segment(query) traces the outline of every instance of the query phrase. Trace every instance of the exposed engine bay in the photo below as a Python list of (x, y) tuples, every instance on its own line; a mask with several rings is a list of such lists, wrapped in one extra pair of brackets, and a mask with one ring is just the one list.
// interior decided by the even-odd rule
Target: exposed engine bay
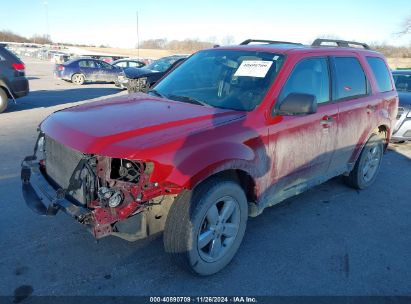
[(76, 218), (79, 222), (88, 226), (95, 237), (100, 238), (112, 234), (131, 241), (140, 239), (154, 233), (159, 232), (163, 229), (168, 210), (175, 197), (172, 190), (161, 187), (157, 182), (151, 182), (150, 177), (154, 167), (154, 163), (86, 154), (71, 149), (47, 136), (39, 137), (37, 145), (37, 151), (40, 159), (39, 164), (41, 172), (55, 189), (57, 194), (78, 206), (86, 208), (91, 211)]

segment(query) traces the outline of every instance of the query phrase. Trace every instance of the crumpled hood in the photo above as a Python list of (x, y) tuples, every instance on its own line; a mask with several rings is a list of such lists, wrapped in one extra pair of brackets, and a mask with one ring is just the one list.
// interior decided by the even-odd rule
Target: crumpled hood
[(159, 98), (141, 93), (137, 93), (120, 97), (116, 97), (100, 101), (69, 108), (55, 112), (42, 122), (41, 128), (44, 133), (61, 143), (84, 153), (99, 154), (114, 157), (126, 157), (119, 147), (123, 146), (127, 151), (135, 151), (147, 148), (157, 147), (164, 143), (191, 135), (205, 129), (218, 126), (245, 116), (244, 112), (196, 105)]
[(138, 68), (130, 67), (123, 70), (126, 77), (132, 79), (136, 79), (141, 77), (148, 76), (154, 74), (159, 73), (159, 72), (148, 69), (143, 67), (144, 68)]

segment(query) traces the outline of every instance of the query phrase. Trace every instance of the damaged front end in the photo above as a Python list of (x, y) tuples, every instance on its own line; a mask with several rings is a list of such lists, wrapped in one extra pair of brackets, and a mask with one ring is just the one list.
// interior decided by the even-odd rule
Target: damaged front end
[(166, 187), (150, 180), (154, 167), (152, 162), (137, 161), (82, 153), (72, 149), (41, 133), (36, 143), (34, 154), (25, 158), (22, 163), (21, 175), (23, 196), (28, 206), (37, 213), (44, 215), (55, 215), (60, 210), (68, 214), (87, 227), (97, 239), (110, 235), (114, 235), (130, 241), (141, 239), (163, 230), (167, 213), (179, 189)]

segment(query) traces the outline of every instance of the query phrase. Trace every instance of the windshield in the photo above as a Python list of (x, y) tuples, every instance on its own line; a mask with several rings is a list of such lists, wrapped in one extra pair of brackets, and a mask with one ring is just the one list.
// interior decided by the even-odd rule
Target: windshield
[(165, 78), (154, 88), (156, 92), (167, 98), (187, 102), (210, 105), (214, 107), (225, 108), (244, 111), (251, 111), (261, 102), (279, 71), (284, 60), (284, 55), (263, 52), (230, 50), (219, 50), (207, 50), (198, 52), (188, 59)]
[(147, 69), (154, 71), (160, 72), (164, 72), (179, 58), (175, 57), (177, 58), (163, 58), (155, 61), (145, 67)]
[(411, 92), (411, 73), (409, 74), (395, 74), (393, 75), (395, 84), (397, 91), (402, 91)]

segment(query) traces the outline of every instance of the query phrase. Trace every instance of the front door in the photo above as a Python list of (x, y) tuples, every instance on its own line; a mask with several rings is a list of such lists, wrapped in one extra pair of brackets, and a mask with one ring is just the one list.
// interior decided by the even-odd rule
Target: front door
[(297, 63), (281, 91), (277, 99), (276, 105), (279, 105), (290, 93), (302, 93), (315, 95), (317, 103), (317, 113), (295, 116), (282, 116), (272, 121), (279, 121), (269, 126), (269, 149), (272, 161), (272, 181), (275, 186), (275, 195), (286, 197), (296, 194), (304, 190), (307, 185), (315, 180), (327, 175), (330, 162), (336, 145), (337, 133), (338, 107), (330, 101), (329, 63), (327, 57), (310, 57)]
[(116, 74), (117, 69), (113, 66), (105, 62), (101, 61), (96, 61), (96, 62), (98, 69), (98, 81), (104, 81), (111, 82), (115, 81), (117, 77), (117, 72)]

